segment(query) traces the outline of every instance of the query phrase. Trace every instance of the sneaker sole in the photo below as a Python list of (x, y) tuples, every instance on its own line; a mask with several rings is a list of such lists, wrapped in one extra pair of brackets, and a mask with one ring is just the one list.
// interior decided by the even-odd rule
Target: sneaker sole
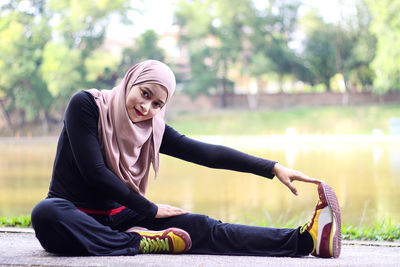
[(332, 187), (325, 183), (322, 183), (322, 188), (328, 205), (332, 211), (333, 215), (333, 219), (332, 229), (333, 233), (332, 244), (332, 252), (334, 258), (338, 258), (340, 256), (341, 248), (341, 219), (340, 208), (338, 200), (334, 191)]

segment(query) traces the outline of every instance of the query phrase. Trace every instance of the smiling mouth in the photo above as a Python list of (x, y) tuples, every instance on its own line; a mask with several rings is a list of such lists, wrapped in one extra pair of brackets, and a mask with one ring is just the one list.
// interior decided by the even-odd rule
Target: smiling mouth
[(138, 116), (144, 116), (144, 114), (139, 111), (135, 108), (135, 111)]

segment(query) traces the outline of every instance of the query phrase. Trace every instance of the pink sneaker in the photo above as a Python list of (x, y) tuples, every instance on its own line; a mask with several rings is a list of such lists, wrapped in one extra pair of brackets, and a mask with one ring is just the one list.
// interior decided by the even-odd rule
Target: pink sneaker
[(311, 253), (313, 256), (327, 258), (331, 257), (338, 258), (341, 250), (341, 219), (339, 203), (333, 189), (327, 183), (320, 183), (318, 186), (319, 199), (312, 219), (308, 222), (300, 229), (300, 234), (307, 230), (313, 238), (314, 243), (314, 247)]

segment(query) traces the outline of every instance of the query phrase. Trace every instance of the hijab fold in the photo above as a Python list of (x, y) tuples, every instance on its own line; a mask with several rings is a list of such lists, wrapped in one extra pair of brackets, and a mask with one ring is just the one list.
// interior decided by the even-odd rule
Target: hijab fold
[(103, 90), (91, 89), (87, 91), (93, 95), (99, 110), (99, 120), (98, 124), (99, 138), (102, 152), (108, 168), (114, 172), (126, 185), (141, 195), (145, 195), (149, 177), (150, 164), (152, 164), (156, 177), (158, 173), (159, 163), (159, 152), (165, 127), (164, 115), (165, 113), (165, 106), (151, 119), (140, 122), (134, 123), (130, 120), (126, 108), (126, 99), (132, 87), (133, 86), (144, 83), (155, 83), (161, 85), (167, 89), (167, 103), (174, 92), (176, 83), (174, 75), (170, 68), (162, 62), (154, 60), (146, 60), (135, 65), (127, 72), (119, 85), (110, 90)]

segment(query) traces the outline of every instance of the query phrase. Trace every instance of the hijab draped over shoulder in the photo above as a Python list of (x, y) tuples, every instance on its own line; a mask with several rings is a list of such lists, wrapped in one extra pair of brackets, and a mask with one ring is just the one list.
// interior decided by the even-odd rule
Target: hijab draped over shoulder
[(147, 186), (150, 167), (150, 163), (152, 164), (156, 176), (157, 176), (159, 164), (159, 151), (165, 127), (164, 117), (165, 109), (165, 104), (156, 116), (151, 119), (140, 122), (134, 123), (129, 119), (125, 103), (128, 95), (132, 86), (144, 83), (155, 83), (163, 86), (168, 90), (167, 103), (170, 99), (175, 89), (176, 81), (173, 73), (169, 67), (163, 63), (155, 60), (147, 60), (137, 64), (128, 70), (120, 84), (111, 90), (100, 90), (94, 89), (86, 90), (93, 95), (99, 110), (99, 117), (98, 128), (100, 145), (108, 168), (114, 172), (126, 185), (141, 195), (145, 195)]

